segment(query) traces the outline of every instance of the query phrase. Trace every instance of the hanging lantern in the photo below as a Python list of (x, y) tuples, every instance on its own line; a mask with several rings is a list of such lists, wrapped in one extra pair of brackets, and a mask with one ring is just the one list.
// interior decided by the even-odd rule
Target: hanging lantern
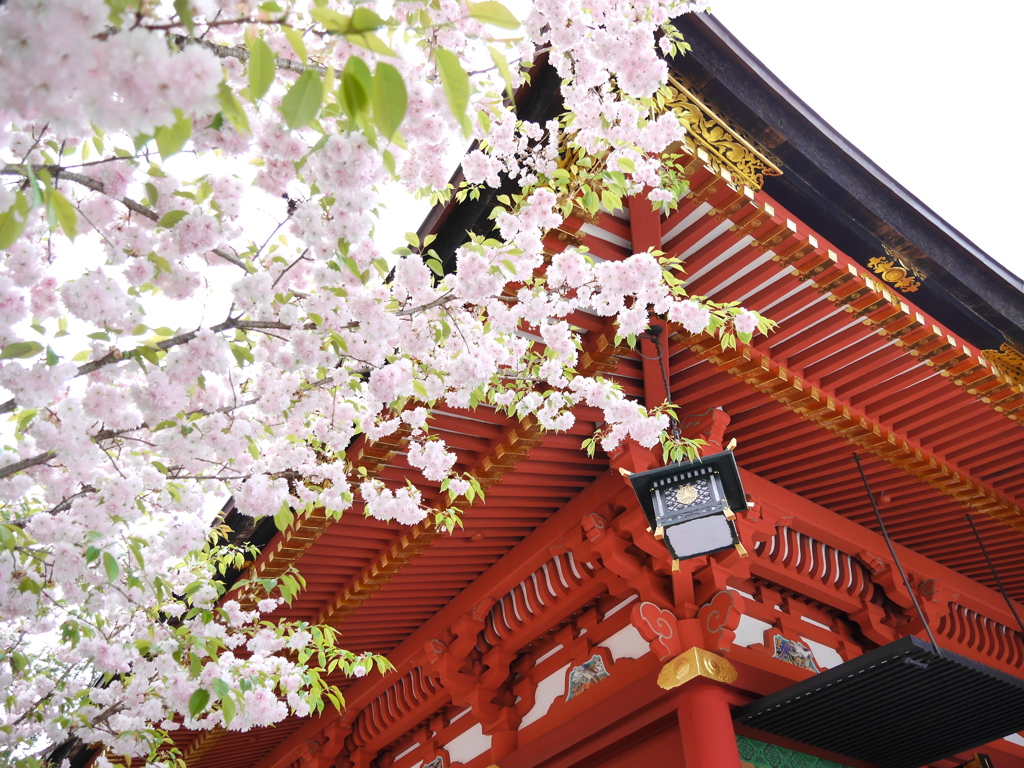
[(746, 552), (740, 543), (735, 523), (735, 512), (748, 509), (733, 451), (726, 451), (685, 462), (630, 475), (629, 479), (655, 537), (663, 541), (676, 561), (713, 553), (733, 547), (744, 557)]

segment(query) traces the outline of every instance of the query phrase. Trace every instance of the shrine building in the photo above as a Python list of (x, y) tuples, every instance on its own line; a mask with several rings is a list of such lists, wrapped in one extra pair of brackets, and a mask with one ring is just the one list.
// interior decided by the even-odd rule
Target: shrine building
[[(544, 242), (550, 253), (581, 244), (597, 259), (617, 260), (652, 247), (683, 259), (689, 293), (745, 305), (778, 322), (778, 330), (734, 350), (670, 325), (632, 349), (616, 345), (610, 319), (584, 315), (574, 319), (585, 331), (581, 368), (613, 378), (640, 402), (677, 404), (683, 435), (705, 439), (707, 454), (720, 453), (733, 440), (743, 495), (734, 514), (739, 546), (676, 562), (645, 516), (627, 475), (661, 467), (661, 454), (631, 445), (589, 459), (580, 443), (593, 434), (599, 413), (581, 406), (569, 433), (550, 433), (485, 409), (436, 412), (431, 425), (459, 455), (456, 469), (478, 477), (487, 497), (467, 507), (462, 529), (449, 536), (426, 521), (412, 528), (365, 519), (358, 508), (331, 524), (314, 512), (281, 534), (265, 521), (244, 533), (263, 548), (249, 573), (268, 578), (295, 564), (309, 586), (282, 615), (337, 626), (347, 649), (386, 654), (396, 671), (339, 681), (348, 707), (247, 732), (174, 733), (189, 768), (711, 768), (986, 766), (1024, 768), (1024, 469), (1024, 285), (842, 139), (710, 16), (692, 14), (678, 23), (693, 52), (673, 62), (671, 104), (688, 123), (684, 167), (691, 189), (674, 213), (660, 216), (644, 198), (631, 199), (622, 211), (570, 215)], [(435, 211), (424, 227), (445, 259), (471, 230), (487, 234), (492, 196)], [(348, 457), (374, 477), (405, 482), (405, 433), (376, 442), (357, 438)], [(559, 113), (557, 76), (541, 69), (520, 103), (520, 116), (539, 120)], [(446, 503), (438, 487), (425, 484), (424, 499), (440, 508)]]

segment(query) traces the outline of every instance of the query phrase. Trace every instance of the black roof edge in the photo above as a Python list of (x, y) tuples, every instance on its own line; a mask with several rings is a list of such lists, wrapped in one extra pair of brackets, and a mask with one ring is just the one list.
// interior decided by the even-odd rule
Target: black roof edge
[[(843, 137), (784, 84), (715, 18), (706, 14), (688, 14), (675, 21), (693, 50), (672, 64), (684, 73), (696, 68), (705, 79), (697, 88), (733, 97), (711, 101), (718, 112), (725, 104), (749, 113), (739, 124), (783, 163), (784, 176), (767, 180), (766, 188), (793, 173), (800, 175), (804, 193), (841, 191), (856, 211), (842, 210), (883, 242), (899, 236), (922, 251), (925, 258), (906, 259), (932, 279), (930, 292), (962, 305), (974, 315), (976, 322), (1024, 345), (1024, 279), (1012, 273), (955, 229)], [(750, 115), (762, 125), (749, 126)], [(912, 301), (921, 303), (916, 293)]]

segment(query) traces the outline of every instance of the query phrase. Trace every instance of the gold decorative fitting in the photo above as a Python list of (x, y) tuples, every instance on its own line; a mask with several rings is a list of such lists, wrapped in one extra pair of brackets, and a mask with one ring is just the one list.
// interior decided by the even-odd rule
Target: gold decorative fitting
[(1024, 387), (1024, 349), (1010, 342), (1001, 345), (1000, 350), (982, 350), (981, 355), (1002, 373), (1004, 377), (1011, 381), (1015, 385)]
[(868, 267), (875, 271), (884, 280), (903, 292), (915, 292), (921, 287), (921, 281), (926, 277), (911, 266), (903, 262), (898, 255), (887, 246), (883, 246), (889, 258), (875, 257), (868, 261)]
[(697, 677), (702, 677), (718, 682), (730, 684), (736, 681), (738, 673), (731, 663), (725, 658), (699, 647), (693, 647), (670, 661), (662, 668), (657, 681), (659, 686), (666, 690), (678, 687)]
[(578, 233), (570, 232), (560, 229), (555, 229), (554, 231), (559, 241), (568, 243), (570, 246), (579, 247), (583, 244), (583, 239)]
[(685, 505), (691, 504), (698, 498), (698, 490), (697, 486), (693, 484), (689, 484), (678, 488), (676, 493), (679, 503)]
[(758, 191), (763, 185), (765, 176), (781, 176), (782, 172), (778, 165), (728, 125), (705, 104), (674, 78), (670, 77), (667, 87), (669, 94), (664, 107), (674, 110), (689, 129), (683, 141), (690, 154), (700, 157), (710, 168), (731, 183), (743, 184)]

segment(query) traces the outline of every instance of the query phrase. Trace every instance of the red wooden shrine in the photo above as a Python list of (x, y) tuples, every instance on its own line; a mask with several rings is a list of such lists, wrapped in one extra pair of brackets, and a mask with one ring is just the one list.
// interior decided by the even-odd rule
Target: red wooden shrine
[[(908, 634), (927, 635), (878, 528), (851, 455), (858, 451), (916, 598), (941, 647), (1016, 677), (1024, 677), (1024, 638), (964, 517), (971, 514), (1019, 615), (1024, 615), (1022, 427), (1024, 386), (1009, 360), (1021, 309), (1020, 282), (1007, 294), (994, 277), (961, 292), (955, 270), (907, 234), (924, 208), (906, 195), (895, 203), (833, 170), (832, 212), (821, 203), (829, 186), (791, 157), (800, 141), (751, 108), (710, 101), (733, 71), (701, 60), (697, 41), (690, 72), (677, 73), (690, 92), (708, 94), (707, 110), (749, 137), (753, 160), (784, 155), (777, 190), (744, 185), (697, 129), (686, 167), (691, 191), (675, 213), (659, 217), (643, 199), (589, 220), (573, 215), (545, 241), (551, 253), (580, 242), (599, 259), (617, 259), (652, 246), (684, 259), (690, 294), (740, 302), (778, 321), (779, 331), (734, 350), (670, 326), (665, 334), (672, 401), (679, 406), (684, 434), (705, 439), (711, 453), (733, 438), (750, 509), (736, 521), (748, 558), (731, 551), (684, 561), (675, 573), (665, 547), (652, 536), (621, 470), (637, 471), (660, 465), (660, 457), (633, 445), (592, 459), (579, 449), (599, 415), (582, 407), (570, 433), (545, 434), (533, 422), (514, 422), (487, 410), (436, 413), (433, 424), (486, 489), (486, 501), (469, 507), (462, 531), (443, 535), (426, 523), (408, 529), (363, 518), (357, 509), (330, 526), (314, 513), (271, 541), (252, 570), (270, 576), (295, 563), (310, 586), (283, 614), (337, 625), (348, 649), (387, 653), (396, 672), (341, 681), (348, 708), (254, 732), (176, 733), (190, 768), (553, 768), (657, 765), (713, 768), (868, 764), (733, 725), (734, 709)], [(614, 330), (601, 318), (581, 314), (575, 321), (586, 331), (581, 365), (616, 379), (631, 396), (655, 405), (667, 397), (654, 346), (635, 351), (613, 344)], [(400, 433), (377, 443), (357, 439), (349, 457), (377, 477), (401, 482), (407, 470)], [(931, 765), (952, 768), (983, 754), (998, 768), (1024, 768), (1024, 736), (1012, 735)], [(922, 290), (906, 293), (867, 265), (885, 246), (906, 256), (903, 275), (919, 267)], [(750, 55), (711, 21), (693, 20), (687, 30), (743, 72)], [(825, 129), (810, 137), (832, 141), (838, 160), (819, 157), (822, 167), (856, 161), (865, 179), (877, 170)], [(995, 269), (941, 229), (921, 229), (985, 276)], [(769, 78), (755, 85), (797, 115), (811, 114)], [(864, 250), (836, 222), (878, 234), (875, 252)], [(1007, 332), (1007, 348), (986, 353), (995, 332)], [(687, 682), (666, 690), (657, 679), (671, 672)], [(438, 488), (424, 487), (424, 497), (443, 504)], [(799, 197), (797, 179), (819, 191)]]

